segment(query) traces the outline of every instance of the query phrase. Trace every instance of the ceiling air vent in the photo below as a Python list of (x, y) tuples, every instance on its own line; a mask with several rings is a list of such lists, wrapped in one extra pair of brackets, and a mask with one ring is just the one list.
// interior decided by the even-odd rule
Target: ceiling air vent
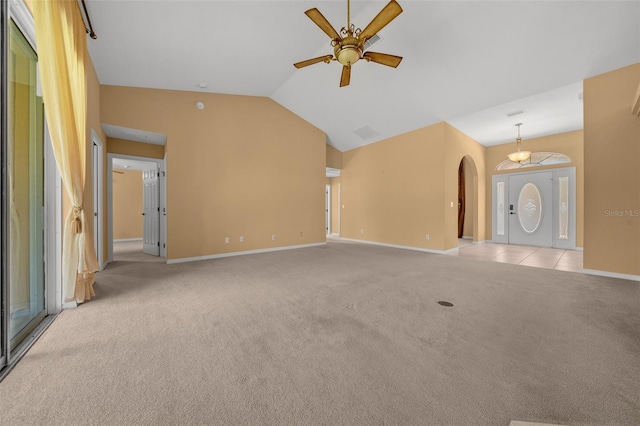
[(513, 117), (524, 113), (524, 111), (522, 110), (518, 110), (505, 114), (509, 117)]
[(366, 140), (373, 138), (380, 135), (380, 134), (370, 127), (370, 126), (366, 125), (364, 126), (354, 130), (353, 133), (354, 133), (360, 137), (361, 139)]
[(380, 36), (379, 36), (376, 34), (375, 34), (366, 41), (363, 45), (363, 50), (367, 50), (370, 47), (377, 42), (381, 40)]

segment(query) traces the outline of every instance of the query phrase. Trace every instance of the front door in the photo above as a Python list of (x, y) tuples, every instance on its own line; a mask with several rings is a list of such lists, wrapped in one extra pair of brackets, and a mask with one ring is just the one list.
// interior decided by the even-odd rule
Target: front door
[(509, 222), (509, 244), (552, 247), (552, 202), (553, 180), (552, 171), (509, 176), (508, 186), (509, 190), (508, 218)]
[(568, 249), (576, 249), (576, 167), (569, 167), (537, 172), (520, 172), (508, 174), (497, 174), (492, 177), (492, 242), (517, 244)]
[(159, 241), (159, 197), (158, 174), (157, 168), (155, 165), (153, 169), (143, 171), (143, 252), (150, 255), (159, 256), (160, 252)]

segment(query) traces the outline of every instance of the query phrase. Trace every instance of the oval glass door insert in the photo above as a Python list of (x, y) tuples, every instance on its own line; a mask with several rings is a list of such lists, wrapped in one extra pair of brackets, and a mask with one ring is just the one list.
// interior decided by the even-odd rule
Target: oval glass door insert
[(525, 233), (532, 234), (538, 229), (542, 221), (542, 198), (539, 189), (532, 183), (526, 183), (521, 190), (518, 201), (518, 216), (520, 225)]

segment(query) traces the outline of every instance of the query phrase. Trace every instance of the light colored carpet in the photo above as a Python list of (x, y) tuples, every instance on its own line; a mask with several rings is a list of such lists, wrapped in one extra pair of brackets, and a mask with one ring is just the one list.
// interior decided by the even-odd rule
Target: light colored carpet
[[(143, 255), (121, 257), (97, 277), (96, 298), (74, 310), (64, 311), (0, 386), (0, 420), (1, 424), (186, 425), (198, 424), (233, 425), (376, 425), (380, 424), (443, 425), (509, 425), (511, 420), (563, 424), (640, 424), (640, 285), (635, 282), (359, 244), (334, 242), (319, 247), (167, 266)], [(439, 306), (441, 300), (453, 302), (454, 307)]]

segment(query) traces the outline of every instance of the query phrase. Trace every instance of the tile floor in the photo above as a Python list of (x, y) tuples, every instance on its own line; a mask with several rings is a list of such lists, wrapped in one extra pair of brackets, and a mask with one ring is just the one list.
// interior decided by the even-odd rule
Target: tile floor
[(582, 272), (583, 264), (583, 251), (524, 246), (490, 243), (474, 244), (468, 239), (460, 239), (459, 244), (458, 251), (449, 255), (480, 259), (536, 267), (576, 272)]

